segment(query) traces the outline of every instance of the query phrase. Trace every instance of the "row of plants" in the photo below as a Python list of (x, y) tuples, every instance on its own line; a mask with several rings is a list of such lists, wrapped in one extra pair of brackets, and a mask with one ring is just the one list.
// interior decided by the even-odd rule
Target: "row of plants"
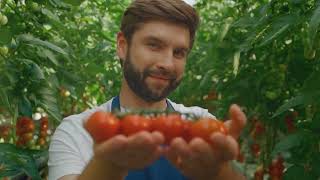
[[(320, 113), (319, 88), (320, 77), (319, 48), (320, 1), (316, 0), (250, 0), (216, 1), (198, 0), (196, 5), (202, 20), (193, 51), (189, 57), (183, 82), (169, 98), (187, 105), (197, 105), (208, 109), (219, 118), (227, 119), (229, 105), (233, 103), (240, 104), (248, 117), (248, 123), (240, 139), (240, 148), (237, 166), (250, 179), (316, 179), (320, 177), (320, 159), (317, 155), (320, 151)], [(51, 0), (47, 1), (33, 0), (1, 0), (0, 5), (0, 167), (0, 177), (20, 176), (24, 173), (36, 180), (46, 177), (47, 150), (51, 135), (64, 117), (84, 110), (104, 102), (119, 92), (121, 77), (120, 65), (115, 54), (115, 39), (119, 26), (122, 12), (130, 1), (102, 0), (83, 1), (71, 0)]]

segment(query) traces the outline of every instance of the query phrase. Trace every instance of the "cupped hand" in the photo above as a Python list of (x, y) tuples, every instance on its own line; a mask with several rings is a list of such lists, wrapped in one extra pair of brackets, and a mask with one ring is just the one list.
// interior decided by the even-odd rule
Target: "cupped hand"
[(124, 170), (139, 169), (143, 168), (149, 165), (161, 156), (163, 152), (163, 150), (161, 146), (164, 142), (164, 138), (162, 134), (158, 132), (151, 132), (153, 133), (143, 131), (128, 137), (122, 135), (118, 135), (100, 144), (96, 144), (94, 148), (95, 157), (99, 159), (115, 166)]
[(206, 180), (215, 179), (220, 176), (225, 167), (227, 167), (230, 160), (232, 160), (236, 158), (238, 151), (238, 145), (237, 140), (241, 133), (245, 125), (246, 121), (246, 116), (237, 105), (231, 105), (229, 112), (230, 116), (230, 120), (226, 121), (225, 124), (228, 129), (228, 136), (221, 133), (213, 133), (210, 138), (212, 142), (211, 144), (207, 143), (203, 139), (199, 138), (194, 138), (188, 143), (181, 138), (176, 138), (172, 141), (170, 145), (166, 150), (166, 155), (169, 160), (186, 176), (192, 179), (202, 180)]

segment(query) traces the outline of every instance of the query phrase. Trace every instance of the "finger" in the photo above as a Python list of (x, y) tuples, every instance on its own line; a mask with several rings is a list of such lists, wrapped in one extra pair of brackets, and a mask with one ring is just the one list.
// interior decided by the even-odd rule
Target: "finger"
[(197, 154), (198, 155), (205, 156), (207, 158), (211, 159), (213, 156), (212, 148), (211, 147), (207, 142), (200, 138), (194, 138), (190, 143), (190, 147), (193, 153)]
[(178, 137), (178, 138), (173, 139), (170, 145), (170, 152), (174, 153), (174, 155), (176, 155), (175, 159), (175, 163), (176, 167), (184, 174), (188, 176), (191, 171), (191, 170), (197, 165), (193, 163), (193, 157), (191, 149), (188, 143), (182, 138)]
[(242, 111), (238, 105), (233, 104), (230, 108), (229, 112), (231, 121), (226, 124), (230, 123), (229, 128), (229, 133), (233, 138), (238, 139), (239, 135), (240, 137), (241, 132), (244, 127), (246, 123), (246, 117), (244, 113)]
[(137, 161), (152, 162), (160, 157), (161, 153), (161, 149), (157, 148), (159, 147), (155, 142), (150, 132), (140, 132), (128, 138), (128, 142), (127, 149), (121, 151), (126, 151), (127, 153), (127, 158), (132, 160), (134, 159)]
[(238, 144), (235, 139), (231, 136), (226, 136), (219, 133), (214, 133), (211, 137), (214, 155), (215, 155), (215, 159), (218, 161), (226, 161), (235, 159), (237, 155), (238, 151)]
[(128, 138), (128, 143), (130, 147), (130, 148), (144, 150), (148, 150), (152, 151), (156, 149), (157, 145), (156, 145), (155, 141), (152, 136), (149, 132), (148, 132), (143, 131), (138, 133), (134, 135), (133, 135)]
[(177, 151), (169, 147), (166, 147), (166, 151), (165, 156), (172, 164), (178, 168), (180, 168), (181, 159), (179, 158), (178, 153)]
[(101, 144), (99, 144), (95, 145), (94, 152), (97, 156), (102, 156), (107, 157), (122, 149), (125, 149), (128, 144), (128, 138), (123, 135), (118, 135), (112, 138), (107, 141), (106, 141)]
[(184, 157), (190, 157), (191, 155), (191, 150), (188, 144), (183, 138), (179, 137), (173, 139), (170, 145), (171, 150), (174, 150), (175, 151), (180, 155)]
[(190, 147), (192, 151), (194, 159), (195, 160), (196, 160), (204, 167), (212, 166), (212, 162), (215, 160), (214, 155), (212, 148), (207, 142), (200, 138), (194, 138), (190, 143)]
[(155, 131), (151, 133), (152, 136), (154, 140), (155, 144), (156, 144), (160, 145), (164, 143), (165, 139), (162, 133), (158, 132), (159, 131)]

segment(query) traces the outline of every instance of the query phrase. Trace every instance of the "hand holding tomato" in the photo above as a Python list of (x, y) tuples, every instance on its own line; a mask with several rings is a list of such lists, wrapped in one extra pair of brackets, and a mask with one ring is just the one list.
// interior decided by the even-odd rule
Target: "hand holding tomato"
[(133, 169), (138, 169), (143, 168), (149, 165), (159, 158), (163, 151), (160, 145), (164, 143), (164, 138), (161, 133), (157, 132), (149, 133), (151, 132), (142, 131), (127, 137), (123, 135), (117, 135), (110, 139), (99, 144), (96, 144), (94, 148), (95, 157), (97, 158), (127, 171)]
[(150, 122), (144, 117), (136, 115), (127, 115), (120, 121), (116, 116), (109, 112), (97, 111), (91, 115), (84, 125), (86, 129), (94, 139), (95, 143), (94, 148), (95, 158), (104, 164), (107, 163), (125, 171), (132, 169), (137, 169), (142, 168), (150, 164), (161, 156), (162, 150), (160, 145), (164, 143), (164, 138), (162, 134), (158, 132), (147, 132), (150, 127)]
[[(186, 176), (192, 179), (214, 179), (218, 177), (226, 177), (223, 175), (228, 175), (228, 173), (224, 173), (226, 168), (228, 168), (228, 162), (236, 158), (238, 151), (238, 144), (236, 140), (239, 136), (245, 124), (246, 120), (246, 116), (240, 109), (237, 105), (232, 105), (229, 111), (231, 119), (225, 122), (225, 126), (227, 127), (228, 135), (220, 132), (213, 133), (208, 136), (207, 135), (195, 137), (188, 143), (183, 139), (179, 137), (174, 139), (167, 150), (166, 155), (169, 160)], [(210, 144), (204, 139), (209, 138)], [(216, 126), (212, 126), (213, 128)]]

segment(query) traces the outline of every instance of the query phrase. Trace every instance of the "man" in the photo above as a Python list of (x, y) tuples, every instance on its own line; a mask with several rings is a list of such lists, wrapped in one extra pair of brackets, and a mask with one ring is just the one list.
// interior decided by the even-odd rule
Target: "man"
[(67, 117), (56, 130), (49, 149), (49, 179), (54, 180), (58, 179), (63, 180), (79, 179), (98, 180), (118, 180), (122, 179), (131, 180), (182, 180), (186, 179), (201, 180), (226, 179), (245, 179), (242, 175), (232, 169), (230, 161), (235, 158), (238, 150), (238, 145), (236, 141), (246, 121), (246, 117), (237, 105), (233, 105), (230, 109), (230, 120), (226, 122), (230, 135), (226, 136), (219, 133), (212, 134), (211, 138), (214, 149), (201, 138), (196, 138), (188, 143), (181, 138), (175, 138), (168, 147), (162, 146), (164, 142), (164, 135), (158, 132), (143, 132), (127, 137), (119, 135), (100, 144), (93, 144), (93, 140), (83, 127), (85, 120), (94, 112), (98, 110), (110, 111), (114, 109), (157, 109), (161, 110), (170, 109), (184, 113), (192, 113), (200, 117), (215, 117), (206, 110), (199, 107), (186, 107), (181, 104), (177, 104), (166, 98), (179, 84), (182, 78), (188, 54), (192, 47), (199, 20), (195, 10), (190, 6), (181, 0), (136, 0), (128, 8), (124, 14), (121, 26), (121, 31), (117, 36), (117, 53), (121, 61), (124, 76), (119, 96), (113, 98), (101, 106), (84, 112), (80, 114)]

